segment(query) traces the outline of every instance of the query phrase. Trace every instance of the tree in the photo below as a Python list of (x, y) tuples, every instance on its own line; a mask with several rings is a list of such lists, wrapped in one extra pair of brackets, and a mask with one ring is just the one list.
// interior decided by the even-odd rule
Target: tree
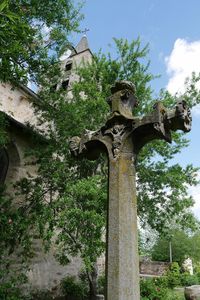
[[(14, 86), (22, 83), (25, 84), (30, 81), (38, 85), (40, 76), (45, 74), (46, 70), (54, 63), (58, 62), (58, 58), (67, 44), (70, 48), (69, 34), (73, 31), (78, 31), (79, 22), (82, 18), (80, 11), (81, 6), (76, 6), (72, 0), (46, 0), (42, 1), (28, 0), (2, 0), (0, 4), (0, 81), (9, 82)], [(26, 202), (22, 206), (16, 205), (16, 201), (7, 192), (6, 187), (1, 184), (0, 189), (0, 267), (0, 299), (22, 299), (19, 286), (25, 278), (22, 271), (28, 258), (32, 257), (33, 252), (30, 246), (34, 235), (37, 234), (35, 218), (37, 218), (36, 212), (30, 216)], [(0, 144), (1, 150), (10, 142), (7, 133), (7, 126), (9, 126), (9, 121), (1, 112), (0, 117), (1, 130), (0, 128)], [(9, 268), (13, 259), (12, 255), (14, 251), (21, 260), (21, 270), (17, 270), (16, 274)], [(21, 186), (26, 186), (26, 179), (21, 181)]]
[[(85, 160), (79, 161), (74, 160), (70, 154), (67, 141), (74, 135), (79, 135), (86, 129), (95, 130), (104, 122), (109, 113), (109, 108), (105, 101), (110, 95), (110, 88), (116, 80), (124, 79), (133, 81), (136, 85), (137, 96), (139, 100), (139, 106), (135, 114), (139, 116), (143, 113), (150, 112), (155, 101), (150, 85), (151, 80), (155, 78), (148, 70), (149, 62), (145, 63), (145, 59), (148, 53), (148, 46), (142, 47), (139, 39), (133, 41), (129, 44), (126, 40), (114, 39), (118, 59), (113, 59), (110, 54), (106, 55), (100, 53), (94, 56), (92, 63), (77, 69), (79, 80), (72, 87), (72, 97), (68, 102), (65, 93), (62, 89), (53, 91), (50, 87), (54, 85), (58, 74), (53, 67), (47, 70), (44, 76), (40, 77), (40, 83), (43, 88), (40, 92), (41, 104), (40, 108), (41, 122), (48, 121), (50, 125), (46, 129), (46, 133), (49, 139), (46, 147), (41, 147), (40, 142), (29, 154), (36, 156), (39, 167), (38, 178), (19, 183), (23, 193), (27, 195), (27, 208), (29, 220), (29, 224), (37, 224), (40, 236), (48, 245), (57, 230), (58, 259), (63, 263), (67, 263), (71, 256), (80, 255), (84, 263), (89, 282), (92, 283), (92, 273), (97, 258), (104, 250), (105, 244), (102, 239), (105, 229), (106, 212), (107, 168), (104, 157), (100, 157), (96, 163)], [(194, 227), (197, 223), (188, 209), (193, 205), (193, 199), (187, 194), (187, 186), (196, 184), (196, 173), (197, 169), (190, 165), (184, 168), (177, 164), (169, 165), (170, 160), (189, 143), (180, 132), (174, 134), (173, 138), (175, 142), (171, 145), (161, 142), (153, 142), (145, 147), (138, 158), (137, 168), (138, 194), (138, 214), (142, 224), (148, 223), (151, 227), (161, 232), (167, 228), (171, 219), (186, 227)], [(165, 91), (161, 91), (160, 96), (166, 106), (170, 108), (174, 105), (177, 99)], [(190, 106), (199, 100), (199, 93), (189, 102), (189, 91), (182, 97), (187, 99)], [(44, 198), (50, 197), (50, 201), (44, 203)], [(153, 157), (159, 154), (159, 160)]]
[(27, 83), (27, 79), (37, 82), (39, 74), (47, 68), (62, 52), (66, 45), (71, 46), (68, 38), (71, 31), (77, 31), (79, 22), (81, 18), (80, 11), (80, 7), (76, 8), (71, 0), (59, 0), (55, 1), (51, 0), (38, 1), (30, 0), (4, 0), (0, 5), (0, 80), (7, 81), (11, 81), (16, 84), (20, 82)]
[(200, 249), (199, 231), (196, 232), (191, 235), (190, 233), (190, 235), (182, 230), (178, 229), (172, 229), (164, 236), (161, 235), (156, 242), (153, 247), (151, 252), (152, 254), (152, 258), (153, 260), (164, 261), (169, 261), (169, 242), (171, 242), (172, 252), (173, 261), (178, 262), (180, 266), (181, 266), (184, 260), (189, 257), (194, 261), (192, 262), (199, 262), (200, 260), (199, 247)]
[(155, 244), (152, 249), (152, 259), (158, 261), (164, 261), (169, 262), (170, 260), (169, 247), (171, 241), (172, 251), (172, 258), (173, 262), (177, 262), (181, 265), (183, 261), (184, 261), (186, 257), (190, 257), (191, 259), (191, 243), (190, 238), (184, 231), (176, 229), (169, 231), (168, 235), (164, 236), (160, 236)]
[[(62, 263), (67, 263), (71, 255), (80, 255), (84, 262), (88, 280), (92, 283), (93, 268), (97, 258), (104, 250), (105, 243), (102, 239), (105, 229), (106, 214), (107, 168), (104, 157), (100, 157), (98, 161), (94, 162), (74, 160), (69, 153), (68, 142), (70, 137), (81, 134), (86, 129), (95, 130), (104, 122), (109, 112), (109, 108), (105, 101), (110, 95), (110, 88), (116, 80), (125, 79), (135, 82), (139, 106), (135, 114), (139, 116), (143, 113), (149, 113), (155, 101), (150, 84), (155, 77), (148, 71), (149, 63), (144, 60), (148, 54), (148, 46), (142, 47), (140, 40), (136, 39), (129, 44), (127, 40), (115, 39), (116, 53), (116, 60), (110, 55), (99, 54), (94, 56), (92, 63), (76, 70), (81, 79), (73, 85), (72, 92), (73, 98), (67, 101), (65, 92), (61, 89), (56, 91), (51, 88), (60, 75), (59, 65), (54, 62), (51, 68), (49, 64), (55, 61), (58, 54), (62, 54), (64, 37), (61, 30), (66, 28), (66, 15), (69, 1), (55, 1), (45, 1), (41, 2), (27, 1), (10, 1), (6, 9), (16, 11), (22, 19), (28, 32), (23, 49), (13, 46), (11, 37), (7, 40), (9, 55), (2, 51), (2, 80), (10, 80), (27, 79), (28, 75), (33, 74), (33, 78), (42, 88), (39, 95), (41, 100), (39, 110), (40, 122), (49, 122), (49, 127), (45, 128), (46, 142), (42, 144), (40, 138), (36, 135), (35, 148), (28, 153), (35, 157), (39, 166), (37, 178), (28, 178), (21, 180), (18, 184), (18, 191), (25, 196), (25, 201), (18, 210), (20, 216), (13, 221), (13, 227), (15, 239), (14, 243), (23, 240), (26, 246), (30, 245), (32, 237), (36, 234), (43, 239), (47, 249), (57, 232), (58, 257)], [(185, 226), (194, 226), (195, 220), (188, 210), (193, 203), (192, 198), (187, 195), (187, 184), (196, 184), (195, 174), (196, 169), (191, 166), (184, 168), (178, 165), (169, 166), (169, 161), (189, 142), (179, 133), (175, 133), (173, 138), (176, 142), (171, 145), (160, 142), (154, 142), (145, 147), (138, 158), (137, 170), (138, 174), (138, 214), (142, 223), (149, 223), (151, 227), (161, 231), (168, 226), (168, 220), (174, 218)], [(162, 90), (160, 96), (168, 108), (174, 105), (177, 98)], [(195, 94), (195, 89), (191, 88), (183, 97), (187, 99), (190, 106), (199, 101), (198, 92), (189, 102), (191, 93)], [(40, 26), (44, 23), (50, 31), (50, 41), (46, 42)], [(15, 232), (17, 227), (25, 222), (26, 226), (21, 226), (23, 230)], [(14, 62), (10, 63), (10, 59), (16, 55)], [(153, 158), (157, 155), (161, 157), (159, 161)], [(58, 51), (54, 56), (49, 50)], [(27, 59), (26, 52), (27, 48), (29, 54)], [(63, 4), (65, 9), (63, 14), (62, 8)], [(16, 26), (13, 20), (14, 32)], [(13, 54), (12, 49), (17, 49)]]

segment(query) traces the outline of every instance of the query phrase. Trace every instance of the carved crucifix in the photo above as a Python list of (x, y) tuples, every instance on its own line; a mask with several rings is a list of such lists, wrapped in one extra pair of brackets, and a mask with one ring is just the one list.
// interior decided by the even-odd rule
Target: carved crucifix
[(109, 104), (112, 112), (105, 125), (95, 132), (87, 131), (80, 137), (72, 137), (70, 144), (70, 148), (73, 155), (78, 156), (83, 156), (89, 159), (96, 159), (102, 150), (107, 153), (109, 164), (109, 190), (107, 228), (106, 270), (107, 284), (107, 289), (106, 300), (140, 300), (139, 285), (139, 263), (137, 233), (137, 217), (135, 161), (139, 150), (147, 143), (155, 139), (163, 139), (171, 143), (171, 132), (179, 129), (186, 132), (190, 131), (191, 125), (191, 117), (189, 109), (186, 106), (185, 102), (179, 102), (173, 110), (167, 111), (161, 102), (157, 102), (152, 113), (141, 118), (132, 116), (132, 112), (137, 105), (137, 100), (135, 96), (135, 86), (130, 82), (122, 81), (116, 83), (111, 89), (112, 95), (109, 100)]

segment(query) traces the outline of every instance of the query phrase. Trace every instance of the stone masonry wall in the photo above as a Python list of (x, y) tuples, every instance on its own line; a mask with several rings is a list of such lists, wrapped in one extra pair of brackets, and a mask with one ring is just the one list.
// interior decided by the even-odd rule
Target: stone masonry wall
[(165, 262), (149, 261), (141, 261), (140, 264), (140, 273), (141, 275), (145, 274), (147, 275), (162, 276), (166, 272), (169, 267), (169, 263)]

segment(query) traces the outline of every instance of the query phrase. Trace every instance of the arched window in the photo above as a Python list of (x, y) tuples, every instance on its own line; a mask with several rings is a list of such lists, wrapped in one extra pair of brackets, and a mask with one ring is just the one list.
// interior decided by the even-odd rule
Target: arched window
[(6, 175), (8, 170), (9, 162), (9, 158), (7, 152), (4, 148), (1, 148), (0, 151), (0, 184), (3, 184), (5, 181)]

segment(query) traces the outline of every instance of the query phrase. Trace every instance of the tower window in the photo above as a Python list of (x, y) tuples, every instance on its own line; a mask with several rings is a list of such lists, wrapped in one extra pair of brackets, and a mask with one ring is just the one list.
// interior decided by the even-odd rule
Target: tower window
[(67, 63), (65, 67), (65, 71), (70, 71), (72, 68), (72, 63)]
[(68, 88), (69, 84), (69, 79), (62, 82), (62, 88), (65, 90)]

